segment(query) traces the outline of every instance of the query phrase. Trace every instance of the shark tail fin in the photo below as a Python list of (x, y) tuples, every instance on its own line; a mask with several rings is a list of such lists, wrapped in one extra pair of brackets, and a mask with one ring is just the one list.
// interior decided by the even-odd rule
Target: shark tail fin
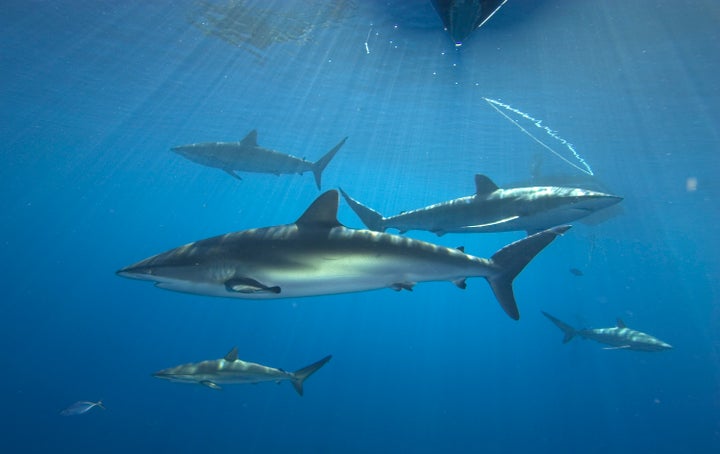
[(322, 173), (326, 167), (335, 155), (344, 144), (348, 137), (345, 137), (334, 147), (329, 151), (321, 158), (319, 160), (312, 164), (312, 171), (314, 175), (317, 187), (320, 191), (321, 188), (321, 181)]
[(520, 318), (512, 287), (513, 280), (537, 254), (553, 241), (556, 237), (568, 230), (571, 226), (559, 226), (531, 235), (508, 245), (495, 253), (491, 259), (492, 264), (499, 268), (499, 272), (487, 279), (498, 301), (505, 312), (516, 321)]
[(304, 381), (328, 362), (332, 357), (332, 355), (328, 355), (322, 359), (310, 365), (296, 371), (292, 375), (293, 377), (291, 382), (297, 393), (301, 396), (303, 395), (303, 385)]
[(564, 344), (569, 342), (577, 334), (577, 330), (576, 330), (571, 326), (565, 323), (551, 315), (543, 311), (541, 312), (559, 328), (563, 331), (564, 335), (563, 342)]
[(348, 204), (365, 225), (368, 229), (382, 232), (386, 230), (384, 223), (384, 217), (378, 212), (368, 207), (353, 199), (341, 189), (339, 190)]

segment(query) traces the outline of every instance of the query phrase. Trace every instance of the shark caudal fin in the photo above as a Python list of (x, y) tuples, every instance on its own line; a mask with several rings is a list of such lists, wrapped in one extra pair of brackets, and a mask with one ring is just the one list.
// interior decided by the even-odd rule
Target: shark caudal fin
[(329, 151), (321, 158), (319, 160), (312, 164), (312, 171), (314, 175), (317, 187), (320, 191), (321, 188), (321, 181), (322, 173), (327, 165), (333, 158), (338, 151), (344, 144), (348, 137), (345, 137), (334, 147)]
[(551, 315), (543, 311), (541, 311), (543, 315), (547, 317), (551, 321), (559, 328), (564, 332), (563, 344), (567, 343), (577, 334), (577, 330), (571, 326), (565, 323)]
[(382, 232), (386, 230), (384, 223), (384, 217), (378, 212), (368, 207), (353, 199), (341, 189), (339, 190), (348, 204), (368, 229)]
[(293, 378), (292, 378), (291, 382), (297, 393), (301, 396), (303, 395), (303, 385), (304, 381), (328, 362), (332, 357), (332, 355), (329, 355), (324, 358), (310, 365), (296, 371), (292, 374)]
[(571, 226), (560, 226), (543, 231), (507, 245), (492, 256), (491, 261), (500, 271), (487, 279), (496, 297), (504, 311), (515, 320), (519, 320), (519, 313), (513, 292), (512, 283), (514, 279), (535, 256), (558, 236), (568, 230)]

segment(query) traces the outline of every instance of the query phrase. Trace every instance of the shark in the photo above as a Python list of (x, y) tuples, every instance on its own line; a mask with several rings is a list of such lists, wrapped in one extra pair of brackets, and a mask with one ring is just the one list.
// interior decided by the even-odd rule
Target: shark
[(193, 242), (147, 258), (117, 271), (118, 276), (155, 282), (156, 286), (163, 289), (200, 295), (252, 299), (290, 298), (347, 293), (389, 288), (395, 290), (412, 290), (417, 282), (448, 281), (465, 290), (467, 277), (482, 277), (486, 279), (500, 305), (512, 319), (520, 319), (512, 286), (513, 280), (539, 252), (571, 226), (562, 226), (540, 232), (505, 246), (488, 259), (466, 254), (463, 248), (450, 248), (394, 234), (345, 227), (337, 219), (339, 196), (337, 190), (329, 190), (318, 197), (294, 223), (290, 224), (244, 230)]
[(175, 382), (200, 384), (215, 390), (221, 390), (220, 384), (239, 384), (290, 381), (297, 393), (301, 396), (303, 395), (303, 385), (305, 380), (327, 363), (333, 356), (329, 355), (316, 362), (294, 372), (288, 372), (280, 369), (238, 359), (238, 347), (233, 347), (223, 358), (179, 365), (152, 373), (154, 377)]
[(192, 161), (205, 166), (221, 169), (236, 179), (242, 179), (235, 171), (276, 174), (302, 174), (306, 172), (312, 172), (315, 178), (316, 185), (320, 190), (322, 173), (326, 167), (348, 138), (343, 138), (340, 142), (317, 161), (313, 162), (291, 155), (259, 146), (257, 129), (248, 133), (240, 142), (209, 142), (184, 145), (171, 148), (172, 151)]
[(650, 352), (668, 350), (674, 348), (670, 345), (657, 338), (643, 332), (628, 328), (625, 324), (622, 319), (617, 319), (617, 326), (608, 328), (582, 329), (576, 329), (553, 316), (543, 311), (542, 314), (564, 332), (563, 343), (567, 343), (577, 336), (588, 339), (611, 346), (603, 348), (609, 350), (624, 349)]
[(390, 228), (398, 229), (401, 234), (411, 230), (426, 230), (441, 236), (447, 233), (482, 233), (516, 231), (525, 231), (529, 234), (536, 233), (552, 227), (572, 222), (602, 209), (620, 202), (623, 198), (617, 196), (579, 188), (543, 186), (500, 189), (488, 176), (477, 174), (475, 178), (476, 193), (472, 195), (434, 204), (387, 217), (355, 200), (344, 191), (339, 189), (348, 204), (368, 229), (379, 231), (384, 231)]

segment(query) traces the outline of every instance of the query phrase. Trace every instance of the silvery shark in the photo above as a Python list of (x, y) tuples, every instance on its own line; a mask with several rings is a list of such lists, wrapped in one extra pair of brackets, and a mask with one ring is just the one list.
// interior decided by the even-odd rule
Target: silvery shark
[(642, 351), (659, 351), (672, 349), (672, 346), (648, 334), (635, 330), (626, 327), (625, 323), (620, 319), (617, 320), (617, 326), (609, 328), (583, 329), (578, 330), (545, 312), (541, 312), (551, 321), (564, 332), (563, 343), (567, 343), (576, 336), (591, 340), (611, 346), (604, 349), (624, 349)]
[(154, 377), (176, 382), (200, 384), (216, 390), (221, 389), (220, 384), (239, 384), (290, 381), (297, 393), (302, 397), (304, 381), (328, 362), (332, 358), (331, 354), (312, 364), (294, 372), (288, 372), (284, 370), (244, 361), (238, 359), (238, 350), (235, 346), (224, 358), (184, 364), (154, 372)]
[(447, 233), (481, 233), (514, 231), (523, 230), (530, 234), (542, 231), (548, 228), (568, 223), (589, 215), (596, 211), (620, 202), (622, 198), (612, 195), (578, 188), (558, 187), (525, 187), (501, 189), (489, 177), (482, 175), (475, 175), (476, 194), (471, 195), (386, 217), (355, 200), (341, 190), (345, 199), (367, 228), (378, 231), (394, 228), (403, 233), (410, 230), (424, 230), (433, 232), (440, 236)]
[(257, 130), (252, 130), (241, 142), (213, 142), (184, 145), (172, 148), (171, 150), (190, 160), (199, 164), (220, 169), (237, 179), (242, 179), (235, 171), (276, 174), (302, 174), (306, 172), (312, 172), (315, 178), (316, 185), (320, 190), (322, 173), (325, 168), (348, 138), (343, 139), (315, 163), (310, 161), (259, 146), (257, 142)]
[(257, 299), (284, 298), (337, 294), (386, 288), (412, 290), (416, 283), (430, 281), (450, 281), (463, 290), (467, 277), (484, 277), (489, 283), (497, 299), (507, 314), (514, 319), (520, 319), (512, 287), (513, 279), (538, 253), (570, 226), (564, 226), (540, 232), (506, 246), (487, 259), (464, 253), (462, 249), (449, 248), (392, 234), (347, 228), (337, 221), (338, 191), (332, 190), (321, 194), (296, 222), (292, 224), (239, 231), (191, 243), (148, 258), (118, 271), (119, 276), (154, 281), (157, 287), (175, 291), (212, 296)]

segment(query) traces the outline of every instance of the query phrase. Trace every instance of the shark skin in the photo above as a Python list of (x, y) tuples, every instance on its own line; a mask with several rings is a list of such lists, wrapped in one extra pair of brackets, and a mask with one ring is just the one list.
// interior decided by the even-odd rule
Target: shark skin
[(368, 229), (379, 231), (384, 231), (390, 228), (398, 229), (401, 234), (411, 230), (426, 230), (441, 236), (447, 233), (489, 233), (513, 231), (525, 231), (530, 234), (575, 221), (602, 209), (620, 202), (623, 198), (608, 194), (578, 188), (556, 187), (526, 187), (501, 189), (485, 175), (475, 175), (476, 194), (435, 204), (387, 217), (353, 199), (341, 189), (342, 196)]
[(609, 350), (622, 349), (651, 352), (667, 350), (672, 349), (672, 346), (646, 333), (628, 328), (621, 319), (617, 319), (617, 326), (608, 328), (582, 329), (578, 330), (565, 323), (546, 312), (541, 312), (564, 333), (563, 343), (567, 343), (576, 336), (596, 341), (603, 344), (610, 345), (610, 347), (603, 348)]
[(318, 361), (294, 372), (289, 372), (279, 369), (255, 363), (238, 360), (238, 350), (235, 346), (224, 358), (184, 364), (169, 368), (153, 373), (154, 377), (175, 382), (200, 384), (216, 390), (221, 390), (220, 384), (244, 384), (253, 383), (290, 381), (297, 393), (302, 397), (304, 381), (328, 362), (333, 357), (329, 355)]
[(507, 314), (515, 320), (520, 319), (512, 287), (513, 279), (539, 252), (570, 227), (564, 226), (544, 231), (507, 245), (488, 259), (472, 256), (462, 251), (392, 234), (347, 228), (337, 221), (338, 191), (332, 190), (321, 194), (295, 223), (235, 232), (191, 243), (148, 258), (117, 271), (119, 276), (152, 281), (160, 288), (201, 295), (253, 299), (287, 298), (337, 294), (387, 288), (412, 290), (416, 283), (430, 281), (450, 281), (463, 290), (466, 286), (465, 279), (471, 277), (484, 277), (489, 283), (497, 299)]
[(343, 139), (315, 163), (310, 161), (259, 146), (257, 142), (257, 130), (252, 130), (241, 142), (212, 142), (191, 144), (174, 147), (170, 150), (192, 161), (202, 165), (220, 169), (237, 179), (241, 179), (236, 171), (260, 173), (281, 174), (302, 174), (306, 172), (312, 172), (315, 178), (316, 185), (320, 190), (322, 173), (325, 168), (348, 138)]

